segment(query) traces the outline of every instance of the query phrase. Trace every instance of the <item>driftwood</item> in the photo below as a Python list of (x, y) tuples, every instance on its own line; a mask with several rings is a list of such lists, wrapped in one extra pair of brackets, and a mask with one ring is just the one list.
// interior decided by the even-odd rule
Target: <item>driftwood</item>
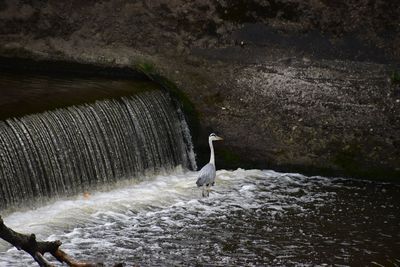
[[(94, 267), (105, 266), (100, 263), (92, 263), (80, 262), (75, 260), (62, 250), (59, 248), (62, 244), (60, 240), (52, 241), (37, 241), (35, 234), (26, 235), (16, 232), (5, 225), (3, 220), (0, 215), (0, 237), (14, 246), (19, 250), (23, 250), (32, 256), (35, 261), (42, 267), (53, 267), (54, 265), (47, 260), (43, 255), (46, 253), (49, 253), (55, 257), (60, 263), (65, 263), (69, 266), (74, 267)], [(121, 266), (123, 264), (118, 264), (114, 267)]]

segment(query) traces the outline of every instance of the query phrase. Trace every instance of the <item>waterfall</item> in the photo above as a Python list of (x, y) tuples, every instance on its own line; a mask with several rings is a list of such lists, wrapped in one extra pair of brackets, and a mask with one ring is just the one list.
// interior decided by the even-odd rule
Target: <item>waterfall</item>
[(91, 103), (63, 108), (6, 120), (0, 122), (0, 210), (16, 204), (24, 204), (33, 199), (69, 195), (102, 185), (166, 169), (170, 169), (178, 165), (195, 170), (194, 154), (187, 126), (180, 111), (175, 108), (168, 94), (159, 90), (150, 90), (136, 95), (98, 101)]

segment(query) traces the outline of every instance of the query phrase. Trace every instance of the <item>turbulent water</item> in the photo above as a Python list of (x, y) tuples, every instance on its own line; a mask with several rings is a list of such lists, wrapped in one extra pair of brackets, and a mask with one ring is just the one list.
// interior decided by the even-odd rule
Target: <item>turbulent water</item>
[[(78, 259), (103, 262), (109, 265), (123, 261), (129, 266), (205, 265), (210, 266), (316, 266), (361, 266), (379, 264), (385, 266), (400, 265), (400, 185), (345, 179), (330, 179), (322, 177), (308, 177), (297, 174), (288, 174), (259, 170), (238, 170), (234, 171), (218, 170), (216, 185), (209, 198), (200, 198), (201, 192), (195, 187), (196, 173), (177, 170), (172, 174), (147, 177), (145, 181), (137, 182), (106, 192), (93, 192), (87, 199), (82, 196), (61, 200), (34, 210), (13, 213), (5, 217), (5, 223), (16, 230), (27, 233), (36, 232), (39, 238), (51, 240), (60, 239), (63, 243), (62, 248)], [(0, 266), (27, 266), (34, 263), (30, 257), (4, 243), (0, 243)]]

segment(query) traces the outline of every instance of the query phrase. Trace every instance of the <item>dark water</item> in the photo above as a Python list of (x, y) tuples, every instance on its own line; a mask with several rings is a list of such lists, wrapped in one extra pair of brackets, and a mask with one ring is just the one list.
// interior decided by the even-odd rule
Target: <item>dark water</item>
[[(152, 266), (195, 265), (220, 266), (367, 266), (377, 263), (386, 266), (400, 265), (400, 185), (345, 179), (330, 179), (322, 177), (308, 177), (296, 174), (286, 174), (260, 170), (218, 171), (216, 187), (209, 198), (200, 198), (200, 193), (195, 186), (196, 172), (183, 173), (179, 170), (174, 174), (167, 174), (147, 178), (148, 180), (111, 191), (93, 193), (89, 200), (82, 197), (59, 201), (48, 206), (27, 212), (11, 214), (5, 219), (6, 223), (20, 231), (38, 233), (40, 238), (59, 239), (63, 241), (62, 247), (77, 258), (109, 263), (124, 262), (129, 265)], [(25, 266), (32, 261), (29, 257), (13, 248), (2, 246), (0, 250), (0, 266)]]
[(160, 89), (157, 84), (147, 81), (140, 81), (124, 79), (108, 79), (99, 77), (66, 75), (56, 75), (50, 76), (38, 74), (26, 74), (4, 72), (0, 74), (0, 119), (3, 120), (12, 117), (17, 117), (29, 114), (42, 112), (57, 108), (63, 108), (67, 106), (77, 105), (96, 101), (97, 100), (115, 98), (130, 95), (148, 90)]

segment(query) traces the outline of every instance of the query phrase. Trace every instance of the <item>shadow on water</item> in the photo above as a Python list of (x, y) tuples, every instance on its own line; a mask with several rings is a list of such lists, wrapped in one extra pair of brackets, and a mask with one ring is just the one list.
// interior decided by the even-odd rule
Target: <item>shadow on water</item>
[(16, 117), (28, 114), (41, 112), (58, 108), (92, 102), (99, 100), (131, 95), (137, 93), (150, 90), (161, 89), (159, 85), (134, 72), (123, 69), (104, 68), (92, 66), (87, 66), (79, 64), (70, 64), (43, 62), (23, 61), (15, 59), (5, 59), (0, 59), (0, 121), (10, 117)]

